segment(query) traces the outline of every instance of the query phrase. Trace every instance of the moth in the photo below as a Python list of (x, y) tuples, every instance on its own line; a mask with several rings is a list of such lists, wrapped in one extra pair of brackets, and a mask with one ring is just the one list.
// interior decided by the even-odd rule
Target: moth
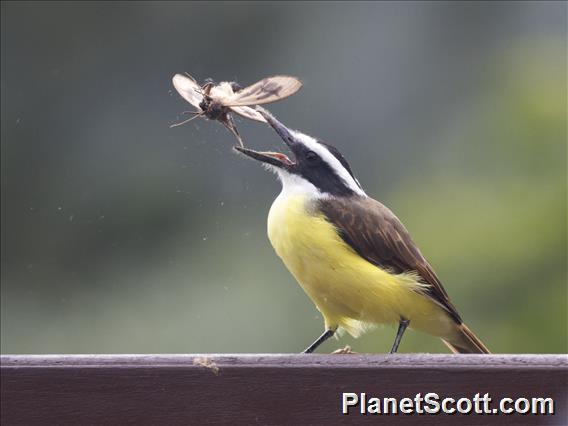
[(202, 116), (222, 123), (237, 139), (242, 148), (244, 145), (231, 114), (233, 112), (252, 120), (266, 123), (264, 117), (250, 106), (271, 103), (288, 97), (299, 91), (303, 84), (298, 78), (286, 75), (277, 75), (265, 78), (249, 86), (242, 88), (237, 82), (222, 82), (217, 84), (210, 80), (206, 81), (201, 87), (191, 75), (176, 74), (172, 80), (175, 89), (183, 98), (198, 110), (187, 112), (194, 116), (170, 127), (176, 127)]

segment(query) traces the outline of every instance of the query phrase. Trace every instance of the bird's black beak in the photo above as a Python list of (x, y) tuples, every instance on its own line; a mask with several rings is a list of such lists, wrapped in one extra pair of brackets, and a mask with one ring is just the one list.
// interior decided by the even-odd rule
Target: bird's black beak
[(238, 146), (232, 147), (239, 152), (244, 154), (254, 159), (277, 167), (282, 168), (287, 168), (295, 164), (284, 154), (276, 152), (264, 151), (257, 151), (242, 147)]
[[(289, 157), (284, 154), (276, 152), (265, 152), (257, 151), (242, 147), (235, 146), (234, 149), (256, 160), (281, 168), (289, 168), (295, 164)], [(270, 114), (267, 110), (257, 105), (256, 109), (276, 132), (293, 152), (299, 145), (292, 131), (291, 131)]]
[(282, 139), (291, 150), (294, 151), (294, 149), (298, 144), (294, 135), (288, 128), (276, 119), (273, 115), (263, 108), (257, 105), (256, 109), (263, 117), (267, 122), (276, 132)]

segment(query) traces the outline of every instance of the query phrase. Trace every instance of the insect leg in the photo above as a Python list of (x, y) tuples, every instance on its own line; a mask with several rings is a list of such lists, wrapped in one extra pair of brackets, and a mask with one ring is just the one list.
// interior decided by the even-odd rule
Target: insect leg
[(234, 123), (233, 119), (231, 115), (227, 113), (225, 116), (225, 119), (220, 120), (223, 124), (237, 139), (239, 143), (240, 147), (244, 147), (244, 144), (240, 135)]
[(187, 123), (199, 117), (204, 115), (204, 112), (202, 111), (194, 111), (196, 112), (191, 111), (187, 111), (182, 114), (184, 114), (188, 113), (189, 114), (193, 114), (194, 116), (179, 123), (177, 123), (170, 125), (170, 128), (177, 127)]

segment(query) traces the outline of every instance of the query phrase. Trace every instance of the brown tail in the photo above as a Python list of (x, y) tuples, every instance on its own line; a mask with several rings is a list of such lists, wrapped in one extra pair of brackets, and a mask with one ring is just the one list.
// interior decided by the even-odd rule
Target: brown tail
[(481, 341), (464, 323), (457, 326), (457, 337), (450, 342), (442, 338), (443, 341), (453, 353), (466, 354), (489, 354), (490, 352), (487, 348)]

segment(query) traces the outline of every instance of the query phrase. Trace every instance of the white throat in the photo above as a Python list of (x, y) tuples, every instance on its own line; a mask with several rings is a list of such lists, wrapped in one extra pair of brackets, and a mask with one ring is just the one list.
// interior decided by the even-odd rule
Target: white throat
[(275, 167), (273, 168), (282, 184), (282, 190), (279, 197), (283, 198), (298, 195), (302, 195), (309, 199), (319, 199), (327, 197), (328, 195), (322, 192), (310, 182), (299, 175), (289, 173), (286, 171)]

